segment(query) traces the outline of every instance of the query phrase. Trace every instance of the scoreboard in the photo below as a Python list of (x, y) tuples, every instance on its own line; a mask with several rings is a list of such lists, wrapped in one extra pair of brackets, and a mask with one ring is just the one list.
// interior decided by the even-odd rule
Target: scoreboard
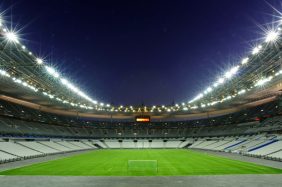
[(136, 116), (135, 119), (136, 122), (142, 123), (146, 123), (150, 122), (150, 116)]

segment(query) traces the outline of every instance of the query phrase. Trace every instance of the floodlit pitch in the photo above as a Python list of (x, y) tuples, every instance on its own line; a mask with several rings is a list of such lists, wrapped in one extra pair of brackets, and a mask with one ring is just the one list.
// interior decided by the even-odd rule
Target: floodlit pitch
[(78, 155), (56, 160), (36, 164), (6, 171), (0, 173), (2, 175), (40, 175), (63, 176), (172, 176), (195, 175), (210, 175), (233, 174), (275, 174), (282, 173), (282, 170), (250, 163), (230, 159), (209, 154), (189, 150), (169, 149), (150, 149), (145, 150), (98, 150)]

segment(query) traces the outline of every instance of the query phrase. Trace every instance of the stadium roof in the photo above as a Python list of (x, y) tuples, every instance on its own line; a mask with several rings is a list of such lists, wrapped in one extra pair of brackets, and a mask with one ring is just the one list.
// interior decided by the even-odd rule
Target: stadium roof
[(280, 22), (271, 30), (267, 32), (263, 41), (255, 46), (250, 53), (235, 66), (230, 69), (220, 77), (211, 85), (193, 99), (189, 101), (178, 104), (166, 106), (115, 106), (97, 101), (89, 96), (68, 80), (65, 75), (43, 59), (34, 55), (27, 47), (23, 45), (20, 38), (16, 32), (6, 27), (5, 21), (0, 18), (0, 45), (1, 49), (0, 54), (0, 75), (1, 91), (3, 92), (2, 99), (10, 100), (15, 102), (24, 103), (21, 101), (26, 101), (33, 105), (52, 112), (53, 111), (74, 114), (80, 113), (82, 115), (101, 117), (109, 117), (126, 118), (134, 115), (143, 114), (149, 114), (156, 117), (169, 117), (173, 116), (184, 117), (199, 115), (205, 116), (209, 114), (219, 115), (236, 111), (243, 107), (256, 105), (267, 102), (274, 99), (280, 95), (281, 85), (280, 83), (282, 75), (281, 63), (282, 43), (281, 39), (282, 29)]

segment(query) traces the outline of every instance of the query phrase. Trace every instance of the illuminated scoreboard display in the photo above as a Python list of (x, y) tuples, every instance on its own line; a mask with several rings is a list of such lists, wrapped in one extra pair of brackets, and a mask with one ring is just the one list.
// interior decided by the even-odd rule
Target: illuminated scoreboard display
[(138, 122), (143, 123), (150, 122), (150, 116), (136, 116), (135, 121)]

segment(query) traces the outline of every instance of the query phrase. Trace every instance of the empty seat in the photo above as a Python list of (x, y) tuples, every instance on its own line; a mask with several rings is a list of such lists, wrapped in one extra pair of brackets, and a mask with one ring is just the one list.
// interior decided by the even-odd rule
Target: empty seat
[(27, 157), (41, 155), (42, 153), (36, 151), (28, 148), (16, 143), (10, 142), (0, 142), (0, 150), (7, 152), (13, 155), (15, 155), (21, 157)]
[(0, 151), (0, 162), (3, 162), (13, 160), (18, 158), (18, 157), (4, 152)]
[(25, 146), (26, 147), (30, 148), (34, 150), (36, 150), (42, 153), (49, 154), (61, 152), (57, 150), (49, 147), (45, 145), (41, 144), (37, 142), (17, 142), (20, 144)]
[(71, 151), (71, 149), (62, 145), (56, 143), (51, 141), (44, 141), (40, 142), (40, 143), (52, 148), (57, 150), (61, 152), (67, 151)]

